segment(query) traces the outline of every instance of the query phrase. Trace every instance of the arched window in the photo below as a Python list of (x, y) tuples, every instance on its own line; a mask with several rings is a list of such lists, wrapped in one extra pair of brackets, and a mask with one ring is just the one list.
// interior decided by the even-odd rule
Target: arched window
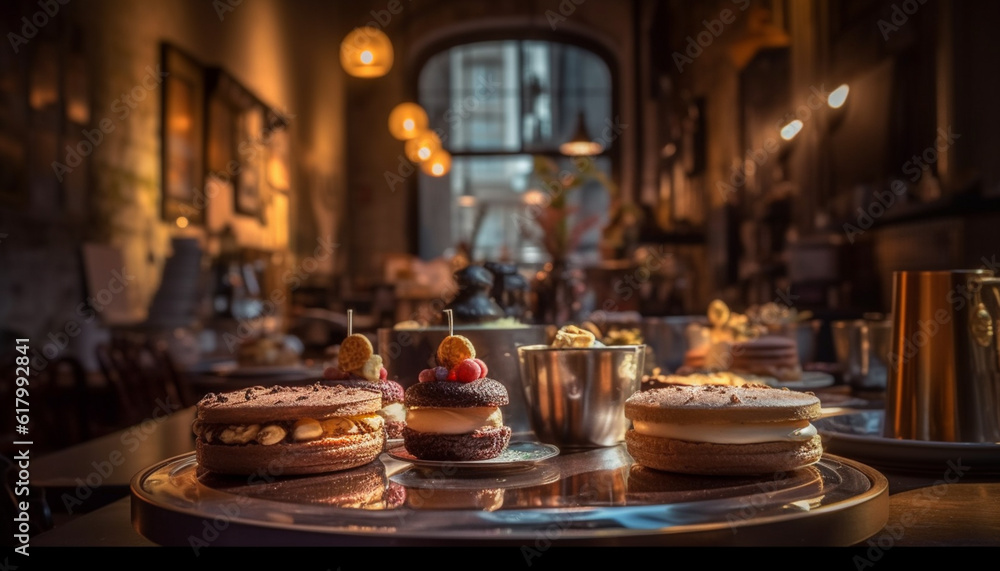
[[(420, 174), (420, 255), (425, 258), (436, 257), (462, 241), (471, 246), (473, 259), (497, 259), (504, 257), (528, 263), (545, 261), (547, 254), (541, 243), (540, 231), (530, 215), (529, 203), (539, 197), (531, 191), (538, 185), (533, 172), (536, 157), (549, 157), (562, 169), (573, 170), (573, 159), (560, 154), (559, 146), (574, 137), (581, 112), (589, 135), (605, 147), (593, 160), (595, 166), (610, 178), (616, 152), (613, 138), (600, 138), (614, 119), (611, 69), (598, 54), (574, 44), (532, 40), (479, 41), (450, 47), (429, 57), (418, 76), (418, 102), (427, 110), (431, 128), (441, 135), (443, 145), (453, 156), (451, 172), (440, 179)], [(601, 217), (580, 239), (576, 255), (596, 254), (603, 220), (607, 219), (608, 195), (603, 185), (592, 182), (572, 192), (575, 219)]]

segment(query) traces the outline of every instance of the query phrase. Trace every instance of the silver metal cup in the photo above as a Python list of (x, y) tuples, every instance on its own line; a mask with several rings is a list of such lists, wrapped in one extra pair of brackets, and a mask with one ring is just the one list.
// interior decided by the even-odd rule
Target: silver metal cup
[(1000, 310), (1000, 278), (994, 278), (991, 270), (960, 270), (956, 271), (915, 271), (895, 272), (893, 278), (893, 332), (886, 400), (885, 436), (917, 440), (955, 442), (1000, 442), (1000, 346), (996, 332)]
[(645, 345), (587, 348), (554, 348), (544, 345), (518, 347), (522, 383), (533, 430), (540, 440), (562, 447), (596, 447), (613, 446), (622, 441), (630, 425), (624, 414), (624, 401), (640, 389), (645, 353)]
[(859, 319), (853, 320), (834, 321), (831, 325), (836, 356), (843, 373), (845, 382), (857, 390), (876, 391), (885, 390), (887, 382), (889, 357), (891, 342), (892, 320), (875, 320)]
[(658, 367), (672, 372), (683, 365), (686, 351), (691, 348), (686, 329), (692, 324), (708, 326), (708, 321), (706, 315), (688, 315), (686, 316), (652, 317), (643, 319), (640, 329), (645, 343), (652, 348), (655, 362), (650, 367)]
[(777, 324), (768, 326), (769, 332), (772, 334), (786, 337), (796, 342), (799, 360), (803, 364), (814, 362), (817, 348), (817, 340), (822, 323), (819, 319), (808, 320)]

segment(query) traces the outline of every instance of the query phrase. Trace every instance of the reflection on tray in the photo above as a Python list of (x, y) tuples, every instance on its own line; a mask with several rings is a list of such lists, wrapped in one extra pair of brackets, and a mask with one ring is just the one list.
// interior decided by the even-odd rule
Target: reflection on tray
[[(133, 525), (143, 535), (161, 545), (187, 546), (212, 518), (221, 518), (231, 524), (218, 532), (217, 545), (388, 545), (483, 544), (495, 541), (531, 542), (555, 528), (561, 530), (560, 540), (582, 545), (617, 544), (624, 540), (657, 545), (854, 545), (882, 529), (888, 516), (888, 502), (871, 502), (888, 494), (888, 481), (871, 468), (827, 455), (812, 467), (778, 478), (694, 478), (638, 469), (622, 446), (612, 448), (563, 454), (529, 471), (453, 479), (450, 488), (425, 488), (425, 478), (406, 464), (377, 462), (357, 469), (323, 475), (266, 479), (225, 477), (199, 472), (194, 453), (170, 459), (137, 474), (131, 487)], [(786, 531), (775, 535), (775, 525)], [(413, 481), (403, 478), (412, 471)], [(234, 503), (241, 509), (233, 516)]]
[(500, 509), (504, 503), (504, 493), (502, 489), (491, 488), (478, 490), (432, 489), (417, 489), (408, 491), (406, 504), (410, 509), (425, 510), (471, 510), (494, 511)]
[(800, 509), (808, 509), (810, 505), (818, 504), (824, 492), (823, 476), (816, 467), (810, 466), (792, 471), (754, 477), (706, 477), (667, 473), (640, 466), (632, 466), (629, 473), (627, 499), (629, 504), (671, 504), (737, 498), (751, 498), (753, 507), (760, 509), (784, 505), (791, 502)]
[(387, 479), (385, 467), (381, 462), (375, 462), (350, 470), (318, 475), (263, 478), (232, 477), (199, 471), (198, 478), (201, 484), (215, 490), (239, 496), (286, 503), (322, 505), (343, 508), (373, 510), (391, 509), (402, 505), (406, 496), (405, 488)]

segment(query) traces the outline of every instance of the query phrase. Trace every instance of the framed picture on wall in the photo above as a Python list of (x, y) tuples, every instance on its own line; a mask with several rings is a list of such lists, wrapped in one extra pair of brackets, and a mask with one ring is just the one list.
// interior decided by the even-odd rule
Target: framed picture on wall
[(163, 68), (167, 74), (162, 91), (161, 133), (163, 218), (172, 221), (185, 217), (189, 223), (200, 224), (204, 223), (206, 200), (203, 190), (204, 176), (203, 158), (204, 144), (204, 112), (205, 90), (204, 68), (196, 61), (169, 44), (163, 44), (162, 49)]
[(208, 131), (206, 143), (207, 170), (209, 175), (229, 183), (233, 189), (233, 208), (236, 213), (253, 217), (262, 217), (264, 200), (264, 167), (267, 156), (267, 139), (263, 136), (268, 109), (257, 98), (223, 69), (213, 68), (208, 70)]
[(240, 128), (240, 143), (237, 148), (240, 167), (238, 175), (234, 182), (235, 191), (234, 204), (236, 212), (247, 216), (260, 217), (263, 212), (263, 165), (266, 149), (261, 139), (264, 126), (264, 111), (261, 106), (255, 105), (246, 110), (239, 116), (238, 121)]

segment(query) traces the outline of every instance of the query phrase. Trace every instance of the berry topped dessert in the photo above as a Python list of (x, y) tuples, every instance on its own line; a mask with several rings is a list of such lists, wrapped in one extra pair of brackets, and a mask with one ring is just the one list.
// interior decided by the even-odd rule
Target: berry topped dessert
[(382, 405), (379, 414), (384, 418), (388, 439), (401, 439), (406, 417), (405, 407), (403, 403), (404, 389), (397, 381), (387, 379), (388, 374), (381, 357), (375, 353), (372, 345), (368, 338), (361, 334), (351, 334), (342, 342), (339, 353), (337, 367), (327, 367), (323, 373), (323, 385), (338, 385), (377, 391), (381, 393)]
[(496, 380), (488, 378), (488, 366), (481, 360), (476, 358), (475, 349), (469, 339), (460, 335), (450, 335), (441, 342), (437, 351), (437, 367), (423, 370), (418, 376), (419, 383), (409, 387), (405, 392), (406, 420), (403, 437), (406, 450), (415, 457), (426, 460), (461, 461), (490, 459), (499, 456), (508, 446), (512, 429), (504, 425), (500, 407), (509, 404), (509, 396), (503, 384)]

